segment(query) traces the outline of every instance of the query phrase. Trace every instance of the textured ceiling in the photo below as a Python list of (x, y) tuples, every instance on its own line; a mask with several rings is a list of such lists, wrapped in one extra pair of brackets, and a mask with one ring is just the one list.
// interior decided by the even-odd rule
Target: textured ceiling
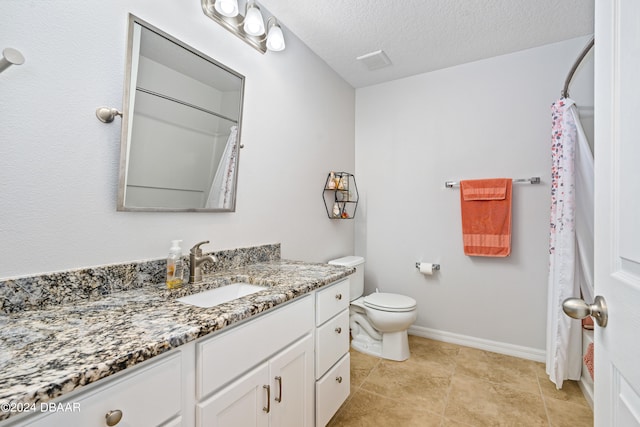
[[(350, 84), (357, 88), (560, 41), (593, 33), (594, 17), (594, 0), (347, 0), (340, 1), (306, 0), (259, 0), (261, 4), (281, 21), (286, 31), (291, 31)], [(355, 58), (382, 49), (392, 62), (391, 66), (371, 71)]]

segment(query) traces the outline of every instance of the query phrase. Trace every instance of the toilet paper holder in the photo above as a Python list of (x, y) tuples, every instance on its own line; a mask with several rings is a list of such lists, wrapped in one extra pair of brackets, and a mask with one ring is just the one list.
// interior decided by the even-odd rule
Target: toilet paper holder
[[(432, 264), (433, 270), (440, 270), (440, 264)], [(416, 262), (415, 266), (419, 271), (421, 262)]]

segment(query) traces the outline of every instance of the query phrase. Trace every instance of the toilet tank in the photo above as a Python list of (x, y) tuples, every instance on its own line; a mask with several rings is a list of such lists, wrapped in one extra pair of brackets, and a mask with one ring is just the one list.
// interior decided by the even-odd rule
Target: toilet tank
[(356, 272), (350, 276), (350, 301), (353, 301), (363, 295), (364, 291), (364, 258), (359, 256), (348, 256), (329, 261), (329, 264), (356, 268)]

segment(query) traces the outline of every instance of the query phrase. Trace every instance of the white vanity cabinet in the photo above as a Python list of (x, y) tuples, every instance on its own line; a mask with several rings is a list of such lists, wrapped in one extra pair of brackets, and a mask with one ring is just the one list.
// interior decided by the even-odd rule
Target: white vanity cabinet
[(317, 291), (315, 300), (316, 308), (315, 367), (316, 389), (316, 427), (324, 427), (329, 421), (349, 395), (350, 391), (349, 325), (349, 278)]
[[(299, 297), (290, 302), (207, 337), (201, 338), (52, 401), (61, 410), (16, 417), (0, 422), (1, 427), (103, 427), (109, 425), (128, 427), (160, 426), (165, 427), (302, 427), (325, 426), (349, 394), (349, 278)], [(109, 424), (106, 417), (110, 412), (113, 417)]]
[(198, 401), (196, 405), (196, 427), (274, 426), (312, 427), (314, 418), (314, 360), (313, 356), (314, 300), (310, 295), (234, 329), (196, 344), (196, 388)]
[[(105, 384), (69, 396), (61, 401), (48, 402), (41, 405), (48, 407), (41, 414), (20, 422), (16, 426), (43, 427), (67, 427), (71, 426), (94, 427), (101, 427), (112, 425), (119, 427), (163, 426), (181, 426), (182, 390), (182, 354), (178, 349), (165, 356), (161, 356), (152, 363), (142, 365), (137, 368), (131, 368), (131, 372), (121, 372), (122, 376), (115, 377)], [(111, 417), (111, 424), (107, 423), (107, 416)], [(37, 410), (41, 409), (40, 404), (36, 404)]]

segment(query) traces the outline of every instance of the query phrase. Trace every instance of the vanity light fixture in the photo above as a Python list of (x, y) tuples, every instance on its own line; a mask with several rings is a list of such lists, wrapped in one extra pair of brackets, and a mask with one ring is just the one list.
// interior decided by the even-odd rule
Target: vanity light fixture
[(243, 26), (245, 32), (252, 36), (262, 36), (265, 32), (264, 21), (262, 15), (258, 6), (254, 3), (248, 3), (247, 6), (246, 13)]
[(265, 27), (265, 20), (259, 7), (254, 0), (246, 0), (245, 7), (245, 16), (239, 13), (240, 8), (238, 4), (238, 0), (200, 0), (204, 14), (215, 21), (228, 30), (262, 53), (264, 53), (268, 50), (275, 51), (281, 51), (285, 49), (285, 42), (283, 32), (275, 17), (271, 16), (267, 21), (266, 30)]
[(215, 11), (220, 14), (226, 17), (234, 17), (238, 15), (239, 9), (237, 0), (216, 0), (214, 6)]
[(274, 17), (270, 17), (267, 25), (268, 29), (266, 43), (267, 48), (272, 51), (282, 51), (286, 47), (282, 30), (280, 26)]

